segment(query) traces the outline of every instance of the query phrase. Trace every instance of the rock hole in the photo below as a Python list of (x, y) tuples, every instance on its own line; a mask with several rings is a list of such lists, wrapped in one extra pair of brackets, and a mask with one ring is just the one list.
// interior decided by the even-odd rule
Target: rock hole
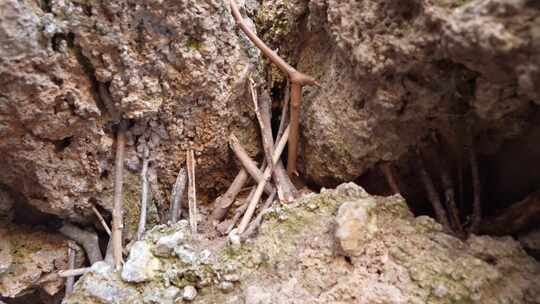
[(71, 145), (73, 137), (72, 136), (59, 140), (53, 141), (53, 143), (55, 147), (55, 152), (59, 153), (62, 152)]

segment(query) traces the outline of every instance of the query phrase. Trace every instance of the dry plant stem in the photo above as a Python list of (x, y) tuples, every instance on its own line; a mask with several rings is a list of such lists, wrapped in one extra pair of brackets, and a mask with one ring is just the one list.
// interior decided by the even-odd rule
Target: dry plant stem
[(255, 193), (256, 187), (253, 187), (249, 194), (242, 205), (235, 210), (235, 213), (231, 222), (226, 232), (226, 234), (228, 234), (233, 230), (241, 216), (244, 214), (252, 198)]
[[(273, 167), (271, 162), (274, 142), (272, 137), (271, 130), (267, 130), (267, 125), (265, 124), (265, 120), (270, 121), (269, 113), (268, 113), (270, 105), (269, 102), (270, 102), (269, 98), (263, 98), (259, 101), (254, 81), (250, 77), (249, 82), (249, 86), (253, 104), (254, 104), (254, 108), (259, 124), (261, 131), (263, 147), (264, 152), (266, 161), (269, 167)], [(259, 102), (261, 102), (261, 107), (259, 106)]]
[(186, 171), (183, 166), (179, 171), (174, 185), (172, 191), (172, 200), (171, 205), (170, 218), (172, 223), (176, 223), (181, 214), (181, 200), (183, 196), (187, 182), (187, 176)]
[(264, 204), (259, 213), (255, 218), (249, 225), (245, 232), (241, 235), (241, 238), (245, 240), (246, 239), (252, 236), (260, 225), (262, 221), (262, 219), (264, 215), (270, 207), (274, 199), (276, 192), (274, 191), (267, 199)]
[(381, 165), (381, 169), (390, 188), (394, 195), (400, 193), (399, 187), (397, 182), (393, 173), (393, 171), (389, 163), (384, 163), (382, 164)]
[(439, 196), (437, 192), (434, 184), (431, 178), (426, 171), (421, 154), (417, 152), (419, 161), (418, 160), (419, 166), (420, 176), (426, 190), (429, 199), (435, 212), (437, 220), (448, 232), (452, 232), (447, 216), (446, 212), (440, 200)]
[(463, 234), (462, 228), (459, 216), (459, 211), (455, 199), (455, 192), (453, 183), (449, 173), (446, 167), (442, 164), (438, 167), (440, 167), (442, 186), (443, 185), (445, 197), (445, 202), (448, 210), (450, 214), (450, 222), (454, 230), (459, 234)]
[(112, 213), (112, 246), (114, 266), (115, 270), (119, 271), (122, 266), (122, 240), (123, 218), (123, 203), (122, 201), (123, 175), (125, 145), (125, 141), (126, 121), (121, 120), (118, 127), (117, 136), (116, 157), (115, 164), (114, 187), (113, 212)]
[[(261, 181), (263, 177), (263, 173), (257, 166), (255, 162), (249, 156), (246, 150), (243, 148), (234, 134), (231, 134), (229, 138), (229, 142), (231, 149), (235, 154), (242, 164), (244, 168), (257, 183)], [(264, 190), (269, 194), (273, 191), (271, 185), (266, 185)]]
[(236, 197), (241, 191), (243, 186), (247, 181), (248, 175), (245, 169), (241, 168), (240, 172), (238, 173), (230, 187), (227, 190), (223, 196), (218, 199), (213, 210), (212, 217), (215, 221), (219, 221), (223, 219), (227, 213), (231, 205), (233, 204)]
[(198, 218), (197, 210), (196, 193), (195, 170), (195, 161), (194, 154), (193, 150), (188, 150), (186, 153), (186, 159), (188, 175), (188, 197), (189, 215), (189, 219), (192, 235), (195, 237), (197, 234), (197, 216)]
[(99, 240), (97, 234), (89, 232), (71, 224), (67, 223), (62, 226), (59, 230), (60, 233), (74, 241), (79, 244), (83, 247), (91, 264), (103, 260), (99, 245)]
[(85, 268), (82, 268), (65, 270), (59, 271), (58, 274), (59, 277), (70, 277), (79, 276), (84, 274), (90, 272), (91, 268), (89, 267)]
[(473, 206), (472, 219), (470, 228), (470, 232), (474, 233), (477, 232), (480, 223), (482, 219), (481, 204), (481, 189), (479, 172), (477, 159), (476, 152), (474, 147), (474, 143), (471, 139), (471, 143), (469, 147), (469, 160), (471, 168), (471, 172), (473, 185)]
[(102, 226), (106, 232), (109, 236), (110, 238), (111, 234), (111, 231), (102, 215), (100, 213), (95, 206), (91, 206), (92, 210), (100, 222)]
[[(268, 166), (264, 172), (262, 181), (258, 183), (257, 187), (254, 194), (242, 219), (238, 228), (238, 234), (242, 234), (244, 232), (252, 217), (258, 202), (262, 195), (264, 187), (269, 180), (272, 174), (272, 170)], [(288, 126), (282, 137), (279, 141), (275, 148), (272, 159), (273, 164), (275, 165), (279, 159), (284, 149), (289, 136), (290, 129)]]
[[(289, 160), (287, 168), (287, 171), (290, 177), (296, 170), (296, 163), (297, 151), (299, 127), (299, 110), (301, 102), (301, 95), (302, 87), (306, 85), (319, 85), (312, 77), (298, 71), (286, 62), (275, 52), (269, 47), (247, 26), (242, 17), (235, 0), (230, 0), (231, 11), (238, 25), (246, 35), (261, 51), (272, 62), (283, 72), (287, 74), (291, 85), (291, 113), (290, 134), (288, 158)], [(297, 105), (293, 105), (294, 101)]]
[(140, 240), (145, 230), (147, 214), (148, 188), (149, 190), (148, 178), (149, 154), (149, 150), (146, 148), (144, 152), (144, 156), (143, 161), (141, 173), (141, 201), (140, 214), (138, 226), (136, 240)]
[[(72, 248), (68, 246), (68, 270), (73, 270), (75, 267), (75, 250)], [(65, 291), (67, 295), (73, 292), (74, 278), (75, 277), (71, 276), (66, 279), (65, 287)]]

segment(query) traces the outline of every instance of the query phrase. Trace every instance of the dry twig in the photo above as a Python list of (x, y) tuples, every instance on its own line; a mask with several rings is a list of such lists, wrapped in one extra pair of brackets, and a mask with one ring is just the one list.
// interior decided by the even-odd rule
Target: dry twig
[(111, 231), (107, 224), (105, 220), (99, 211), (96, 207), (92, 205), (91, 208), (94, 213), (100, 222), (102, 226), (106, 232), (109, 236), (110, 238), (111, 234)]
[(139, 221), (138, 226), (136, 240), (140, 240), (145, 230), (147, 214), (148, 188), (149, 190), (148, 177), (148, 173), (147, 175), (149, 163), (149, 152), (148, 148), (145, 148), (143, 157), (143, 161), (141, 173), (141, 204)]
[(189, 219), (192, 235), (195, 237), (197, 234), (197, 216), (198, 218), (197, 210), (196, 193), (195, 170), (195, 161), (194, 154), (193, 150), (187, 150), (186, 153), (186, 159), (188, 178), (188, 195), (189, 215)]
[[(73, 270), (75, 267), (75, 251), (72, 247), (68, 245), (68, 270)], [(73, 292), (74, 278), (75, 277), (71, 276), (66, 279), (65, 288), (65, 294), (69, 294)]]
[(300, 111), (302, 87), (306, 85), (319, 85), (312, 77), (298, 71), (286, 62), (275, 52), (264, 43), (249, 27), (244, 21), (239, 10), (235, 0), (230, 0), (230, 5), (232, 13), (239, 27), (246, 35), (261, 51), (272, 62), (283, 72), (287, 74), (291, 85), (291, 112), (290, 129), (288, 151), (288, 162), (287, 171), (290, 177), (296, 172), (296, 163), (298, 144), (299, 122), (299, 115)]
[(114, 194), (112, 218), (112, 239), (114, 267), (117, 271), (121, 269), (123, 257), (122, 254), (122, 247), (123, 211), (122, 191), (123, 185), (123, 170), (124, 164), (125, 142), (126, 122), (122, 119), (118, 125), (117, 138), (117, 144), (115, 165), (114, 188)]
[(382, 163), (381, 165), (381, 169), (391, 190), (394, 193), (392, 194), (396, 194), (400, 193), (399, 187), (397, 182), (393, 173), (393, 171), (389, 163)]
[(212, 217), (215, 221), (219, 221), (223, 219), (227, 213), (231, 205), (233, 204), (236, 197), (248, 179), (248, 175), (245, 169), (241, 168), (239, 172), (233, 181), (233, 182), (227, 190), (224, 195), (219, 198), (218, 199), (215, 204), (214, 211), (213, 209)]
[[(240, 235), (244, 232), (252, 217), (258, 202), (260, 199), (263, 192), (264, 187), (270, 179), (272, 172), (271, 168), (267, 167), (264, 173), (262, 181), (258, 183), (257, 187), (254, 194), (242, 219), (238, 228), (238, 234)], [(276, 164), (279, 159), (289, 137), (290, 128), (288, 126), (282, 137), (279, 141), (275, 148), (272, 159), (273, 164)]]
[(436, 217), (438, 221), (448, 232), (452, 232), (447, 216), (446, 212), (441, 202), (438, 194), (434, 184), (431, 178), (427, 172), (423, 161), (421, 153), (417, 151), (420, 176), (426, 190), (429, 199), (432, 205), (435, 212)]
[(89, 232), (71, 224), (65, 223), (59, 230), (60, 233), (71, 239), (81, 245), (84, 249), (91, 264), (103, 260), (99, 245), (99, 240), (97, 234)]
[(245, 231), (241, 236), (241, 238), (245, 240), (252, 236), (257, 230), (261, 223), (264, 215), (268, 210), (270, 207), (274, 199), (276, 192), (274, 191), (267, 199), (264, 204), (259, 213), (254, 220), (250, 223), (248, 227)]
[(186, 171), (183, 166), (179, 171), (174, 185), (172, 191), (172, 198), (170, 216), (172, 223), (176, 223), (181, 214), (181, 201), (187, 182), (187, 178)]
[(85, 268), (82, 268), (65, 270), (59, 271), (58, 274), (59, 277), (70, 277), (79, 276), (84, 274), (90, 271), (92, 269), (89, 267)]

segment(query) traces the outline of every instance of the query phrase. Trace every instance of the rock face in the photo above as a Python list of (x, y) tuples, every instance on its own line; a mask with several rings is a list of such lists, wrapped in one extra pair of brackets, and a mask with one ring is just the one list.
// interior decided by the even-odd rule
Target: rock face
[[(484, 0), (462, 1), (440, 0), (384, 0), (342, 1), (338, 0), (286, 1), (264, 1), (258, 17), (265, 39), (297, 65), (299, 69), (317, 78), (322, 83), (321, 88), (306, 88), (301, 120), (301, 138), (303, 163), (300, 168), (305, 176), (317, 184), (323, 185), (353, 180), (380, 161), (394, 161), (401, 158), (425, 137), (436, 131), (451, 148), (448, 153), (452, 159), (468, 136), (477, 137), (478, 150), (488, 155), (497, 151), (504, 140), (520, 135), (536, 124), (531, 119), (540, 97), (540, 48), (538, 36), (540, 32), (540, 9), (534, 1), (518, 0)], [(466, 130), (466, 124), (471, 124), (471, 130)]]
[(258, 62), (257, 52), (251, 52), (236, 33), (233, 20), (223, 1), (116, 1), (112, 3), (95, 3), (76, 1), (48, 1), (42, 2), (9, 0), (0, 2), (0, 157), (4, 169), (0, 173), (0, 186), (18, 194), (31, 205), (44, 212), (83, 222), (91, 217), (90, 203), (97, 204), (109, 211), (111, 207), (111, 200), (115, 126), (114, 113), (120, 111), (129, 122), (126, 165), (128, 169), (126, 191), (127, 203), (138, 201), (138, 173), (144, 149), (149, 148), (152, 159), (151, 170), (154, 195), (158, 203), (166, 201), (164, 190), (168, 193), (188, 148), (196, 150), (198, 185), (203, 194), (199, 198), (215, 197), (228, 181), (233, 173), (227, 170), (231, 165), (226, 141), (230, 132), (234, 132), (252, 153), (258, 152), (258, 146), (254, 118), (244, 98), (245, 81)]
[[(0, 297), (12, 298), (36, 291), (44, 292), (47, 296), (53, 296), (57, 295), (63, 291), (64, 279), (45, 280), (46, 275), (61, 270), (67, 269), (67, 261), (68, 241), (64, 238), (57, 235), (45, 232), (32, 230), (28, 227), (17, 226), (0, 221)], [(78, 249), (76, 259), (76, 267), (81, 267), (84, 261), (84, 256), (82, 250)]]
[[(177, 303), (195, 287), (197, 294), (192, 303), (476, 303), (540, 303), (540, 264), (526, 254), (517, 242), (509, 237), (499, 238), (472, 236), (466, 243), (444, 233), (440, 225), (427, 216), (413, 217), (401, 196), (383, 197), (370, 196), (361, 188), (353, 184), (343, 184), (336, 189), (303, 198), (290, 205), (275, 207), (266, 215), (258, 237), (238, 247), (203, 239), (197, 241), (186, 239), (175, 247), (176, 257), (160, 258), (164, 266), (152, 280), (138, 284), (127, 283), (105, 266), (83, 276), (76, 285), (76, 292), (64, 300), (63, 304), (116, 303), (143, 303), (149, 289), (155, 294), (175, 294)], [(189, 228), (184, 224), (171, 227), (158, 226), (141, 240), (152, 248), (161, 237), (182, 231), (188, 233)], [(344, 245), (342, 235), (359, 238), (358, 234), (365, 233), (366, 225), (371, 225), (372, 238), (362, 240), (361, 251), (336, 250), (336, 245)], [(154, 303), (169, 303), (174, 300), (168, 298)], [(340, 230), (348, 233), (336, 234)]]

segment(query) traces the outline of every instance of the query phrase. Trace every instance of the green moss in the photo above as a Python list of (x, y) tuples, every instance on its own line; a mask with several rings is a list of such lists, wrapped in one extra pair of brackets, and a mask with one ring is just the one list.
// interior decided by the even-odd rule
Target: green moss
[(193, 37), (189, 37), (186, 43), (186, 47), (190, 50), (193, 50), (198, 51), (201, 49), (202, 45), (202, 43), (194, 38)]
[(450, 8), (457, 8), (463, 6), (468, 3), (474, 0), (436, 0), (436, 2), (435, 4), (441, 7)]

